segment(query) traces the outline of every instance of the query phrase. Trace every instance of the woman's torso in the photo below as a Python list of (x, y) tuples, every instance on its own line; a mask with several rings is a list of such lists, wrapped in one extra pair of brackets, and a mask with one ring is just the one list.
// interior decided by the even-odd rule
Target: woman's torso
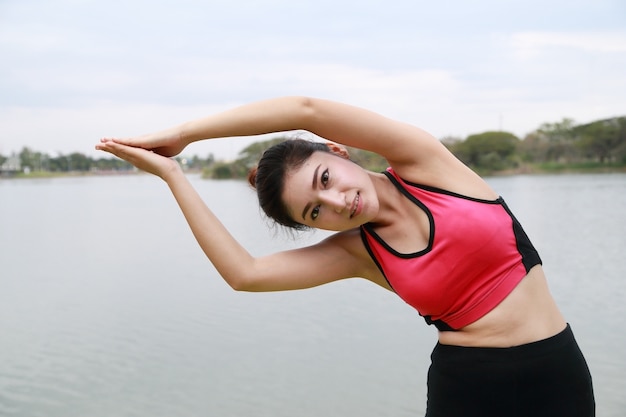
[[(466, 346), (501, 347), (509, 347), (547, 338), (564, 329), (565, 322), (549, 291), (541, 265), (536, 265), (529, 269), (527, 274), (502, 301), (481, 317), (456, 331), (439, 331), (439, 341), (443, 344)], [(413, 211), (414, 217), (407, 213), (397, 225), (401, 227), (394, 232), (393, 227), (377, 231), (388, 240), (392, 247), (407, 245), (402, 236), (407, 236), (406, 230), (411, 230), (425, 237), (419, 240), (423, 243), (430, 232), (426, 216), (419, 215), (419, 211)], [(386, 288), (391, 289), (383, 274), (373, 261), (369, 254), (365, 255), (373, 266), (370, 270), (369, 278)], [(493, 196), (487, 186), (484, 196)], [(404, 233), (397, 233), (400, 228)]]
[(520, 345), (548, 338), (560, 332), (566, 327), (566, 323), (553, 298), (550, 293), (542, 266), (537, 264), (501, 303), (483, 317), (456, 332), (439, 332), (439, 341), (443, 344), (466, 346), (497, 347), (507, 347)]

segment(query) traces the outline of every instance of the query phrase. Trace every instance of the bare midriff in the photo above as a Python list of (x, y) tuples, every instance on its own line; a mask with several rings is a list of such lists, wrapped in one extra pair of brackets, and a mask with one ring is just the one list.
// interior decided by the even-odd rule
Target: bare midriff
[(545, 339), (560, 333), (566, 326), (566, 322), (550, 293), (542, 267), (538, 265), (531, 269), (527, 275), (501, 303), (483, 317), (458, 331), (447, 331), (439, 332), (439, 340), (440, 344), (474, 347), (512, 347)]

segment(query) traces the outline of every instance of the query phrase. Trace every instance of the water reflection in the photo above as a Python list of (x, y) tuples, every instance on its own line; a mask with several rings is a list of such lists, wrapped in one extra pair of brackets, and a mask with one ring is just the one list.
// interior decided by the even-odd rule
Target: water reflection
[[(149, 176), (70, 178), (0, 182), (0, 415), (22, 417), (224, 415), (318, 416), (322, 415), (397, 416), (424, 415), (427, 360), (437, 335), (410, 308), (394, 296), (358, 279), (305, 291), (268, 294), (240, 294), (228, 289), (202, 254), (164, 184)], [(620, 252), (626, 247), (624, 209), (626, 205), (626, 175), (575, 175), (492, 178), (488, 181), (503, 195), (541, 252), (554, 294), (573, 327), (590, 364), (595, 380), (599, 416), (616, 417), (625, 414), (626, 359), (619, 349), (626, 341), (621, 329), (625, 328), (626, 264)], [(254, 196), (244, 182), (215, 182), (192, 179), (217, 214), (254, 255), (296, 246), (292, 238), (270, 231), (260, 216)], [(323, 238), (323, 233), (299, 236), (306, 243)]]

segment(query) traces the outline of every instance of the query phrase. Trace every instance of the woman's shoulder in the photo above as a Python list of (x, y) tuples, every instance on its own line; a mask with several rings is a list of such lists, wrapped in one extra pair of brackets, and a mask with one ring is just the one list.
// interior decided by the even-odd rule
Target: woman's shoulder
[(348, 230), (337, 232), (332, 234), (321, 242), (321, 244), (330, 245), (347, 252), (352, 255), (360, 257), (362, 252), (357, 244), (362, 240), (360, 228), (354, 228)]
[(441, 154), (432, 155), (432, 160), (419, 163), (398, 163), (390, 160), (390, 168), (396, 177), (406, 182), (437, 188), (444, 190), (471, 197), (485, 199), (494, 199), (499, 196), (487, 183), (487, 182), (447, 150)]
[(346, 268), (350, 270), (352, 276), (366, 278), (380, 285), (384, 280), (379, 270), (369, 254), (362, 240), (361, 231), (360, 227), (335, 233), (328, 237), (318, 244), (319, 246), (332, 249)]

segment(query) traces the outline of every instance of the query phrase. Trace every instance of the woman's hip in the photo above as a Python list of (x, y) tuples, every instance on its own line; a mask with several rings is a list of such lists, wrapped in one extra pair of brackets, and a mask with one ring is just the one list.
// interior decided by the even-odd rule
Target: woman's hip
[(569, 325), (565, 330), (547, 339), (509, 348), (467, 347), (437, 344), (431, 355), (432, 362), (428, 375), (428, 417), (505, 415), (510, 416), (546, 416), (565, 415), (575, 417), (591, 417), (596, 414), (591, 375)]

